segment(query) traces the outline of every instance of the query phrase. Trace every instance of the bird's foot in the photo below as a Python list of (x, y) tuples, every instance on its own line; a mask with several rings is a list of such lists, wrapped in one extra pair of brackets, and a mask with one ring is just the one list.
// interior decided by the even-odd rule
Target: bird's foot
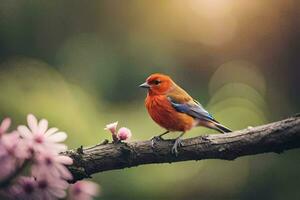
[(175, 155), (177, 158), (178, 154), (178, 148), (183, 146), (181, 138), (177, 138), (175, 141), (175, 142), (171, 150), (171, 153)]
[(159, 141), (163, 141), (164, 139), (160, 136), (153, 136), (155, 137), (151, 138), (151, 145), (153, 149), (154, 147), (155, 142)]

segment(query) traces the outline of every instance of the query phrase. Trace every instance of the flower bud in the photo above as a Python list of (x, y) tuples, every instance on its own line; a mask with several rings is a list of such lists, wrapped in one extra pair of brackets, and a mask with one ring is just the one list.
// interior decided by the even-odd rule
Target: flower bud
[(117, 138), (122, 141), (123, 140), (129, 140), (131, 138), (132, 134), (130, 130), (131, 129), (125, 128), (127, 127), (123, 127), (121, 128), (120, 128), (117, 134)]

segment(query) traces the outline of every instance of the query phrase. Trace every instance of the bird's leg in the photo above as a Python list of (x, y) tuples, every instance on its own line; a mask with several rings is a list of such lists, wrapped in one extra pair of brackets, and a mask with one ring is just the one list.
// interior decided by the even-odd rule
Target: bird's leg
[(155, 136), (152, 138), (151, 139), (151, 144), (153, 148), (154, 146), (154, 141), (165, 140), (161, 137), (164, 135), (170, 132), (171, 131), (166, 130), (168, 131), (166, 131), (163, 133), (157, 136)]
[(154, 137), (155, 138), (161, 140), (165, 140), (161, 137), (164, 135), (165, 135), (171, 131), (166, 130), (168, 131), (166, 131), (163, 133), (159, 135)]
[(182, 132), (175, 140), (175, 142), (172, 148), (171, 152), (173, 155), (174, 153), (176, 157), (178, 154), (178, 147), (182, 146), (182, 142), (181, 138), (184, 134), (186, 132)]

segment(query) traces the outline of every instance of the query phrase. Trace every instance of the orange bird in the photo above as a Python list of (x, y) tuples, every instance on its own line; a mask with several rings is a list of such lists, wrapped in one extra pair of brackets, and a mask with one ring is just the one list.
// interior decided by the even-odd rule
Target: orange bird
[(174, 131), (178, 131), (182, 132), (179, 137), (176, 138), (174, 145), (172, 148), (172, 153), (178, 154), (178, 148), (181, 144), (181, 138), (185, 132), (197, 126), (202, 126), (217, 130), (222, 133), (231, 132), (231, 130), (227, 128), (214, 119), (202, 106), (199, 102), (195, 100), (185, 91), (176, 84), (169, 76), (161, 74), (156, 73), (151, 75), (147, 78), (145, 83), (141, 84), (140, 87), (148, 89), (148, 93), (145, 101), (145, 105), (152, 119), (158, 124), (162, 127), (167, 131), (157, 136), (152, 139), (152, 145), (154, 139), (163, 139), (162, 136), (170, 132)]

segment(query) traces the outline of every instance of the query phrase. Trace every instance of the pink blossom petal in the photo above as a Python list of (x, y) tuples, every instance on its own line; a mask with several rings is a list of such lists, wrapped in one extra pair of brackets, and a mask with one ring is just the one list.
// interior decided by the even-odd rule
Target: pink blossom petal
[(48, 139), (48, 141), (55, 142), (62, 142), (67, 138), (67, 134), (64, 132), (58, 132), (54, 134), (49, 136)]
[(131, 129), (125, 128), (127, 127), (123, 127), (119, 129), (117, 136), (119, 140), (129, 140), (131, 138), (132, 134), (130, 130)]
[(16, 132), (12, 132), (11, 134), (7, 134), (5, 135), (1, 138), (2, 142), (3, 145), (7, 148), (14, 148), (11, 150), (16, 150), (17, 148), (15, 147), (19, 147), (16, 145), (19, 143), (20, 135)]
[(25, 126), (23, 125), (19, 125), (21, 126), (17, 126), (19, 127), (17, 128), (20, 135), (24, 138), (28, 138), (28, 139), (32, 138), (32, 134), (29, 129)]
[(5, 118), (2, 122), (0, 126), (0, 134), (3, 133), (5, 133), (7, 131), (11, 124), (11, 119), (9, 118)]
[(42, 121), (41, 119), (38, 125), (39, 133), (40, 133), (44, 134), (46, 131), (48, 127), (48, 121), (46, 119), (42, 119)]
[[(55, 193), (53, 195), (51, 192), (52, 189), (50, 187), (49, 189), (40, 191), (38, 192), (40, 193), (38, 197), (33, 198), (31, 197), (33, 199), (29, 199), (32, 200), (38, 199), (49, 200), (57, 200), (57, 196), (56, 198)], [(56, 190), (55, 191), (56, 193)]]
[(60, 189), (64, 189), (68, 188), (69, 184), (64, 180), (60, 179), (57, 179), (53, 180), (55, 183), (54, 187)]
[(58, 131), (58, 129), (54, 127), (52, 128), (51, 128), (45, 132), (47, 133), (43, 134), (46, 136), (44, 137), (47, 137)]
[(73, 161), (70, 157), (61, 155), (60, 155), (56, 157), (57, 162), (61, 163), (65, 165), (70, 165), (74, 162)]
[(82, 181), (84, 185), (84, 192), (90, 195), (94, 196), (99, 194), (100, 190), (99, 185), (96, 184), (96, 183), (89, 181)]
[(108, 130), (113, 134), (117, 133), (116, 132), (116, 130), (118, 123), (118, 121), (111, 123), (106, 125), (106, 128), (103, 130)]
[(60, 174), (62, 178), (66, 179), (67, 180), (72, 180), (73, 178), (73, 177), (69, 170), (63, 165), (57, 165), (56, 167)]
[(49, 145), (49, 150), (50, 148), (52, 152), (62, 152), (67, 150), (67, 146), (64, 144), (60, 144), (54, 143)]
[(37, 120), (35, 116), (31, 114), (28, 114), (27, 118), (27, 122), (29, 127), (33, 133), (33, 134), (37, 133), (38, 129), (38, 124)]
[(90, 200), (95, 196), (96, 196), (100, 193), (100, 189), (98, 185), (90, 181), (77, 181), (76, 183), (70, 186), (69, 191), (70, 197), (69, 195), (69, 200)]
[[(60, 198), (64, 198), (66, 195), (66, 191), (62, 190), (53, 189), (49, 189), (49, 192), (54, 196)], [(57, 198), (52, 198), (55, 199)]]

